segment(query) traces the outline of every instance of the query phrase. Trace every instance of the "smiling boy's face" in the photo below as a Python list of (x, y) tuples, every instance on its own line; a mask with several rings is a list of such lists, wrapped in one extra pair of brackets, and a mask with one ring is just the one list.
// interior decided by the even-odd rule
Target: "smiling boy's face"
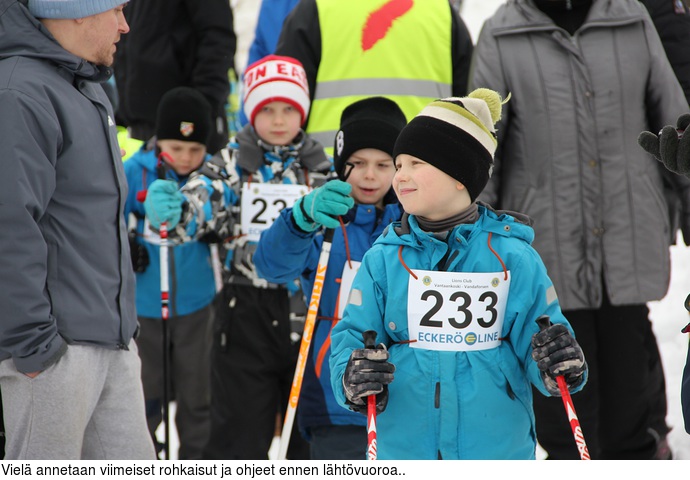
[(435, 221), (449, 218), (469, 207), (472, 202), (468, 192), (464, 185), (434, 166), (416, 157), (406, 154), (399, 154), (395, 162), (396, 171), (393, 181), (393, 188), (405, 211), (411, 214)]
[(269, 103), (262, 107), (256, 115), (254, 121), (254, 128), (258, 136), (264, 141), (272, 145), (279, 146), (285, 146), (290, 144), (299, 132), (302, 122), (301, 113), (291, 104), (280, 101), (275, 101)]

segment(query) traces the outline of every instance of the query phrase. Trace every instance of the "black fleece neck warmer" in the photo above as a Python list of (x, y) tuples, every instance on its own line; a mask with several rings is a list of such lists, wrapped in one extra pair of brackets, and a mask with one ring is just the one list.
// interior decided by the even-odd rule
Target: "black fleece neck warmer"
[(443, 232), (448, 231), (457, 225), (468, 223), (475, 223), (479, 216), (477, 203), (473, 202), (469, 207), (455, 215), (446, 219), (435, 221), (430, 220), (420, 216), (416, 217), (419, 225), (423, 231), (430, 232)]

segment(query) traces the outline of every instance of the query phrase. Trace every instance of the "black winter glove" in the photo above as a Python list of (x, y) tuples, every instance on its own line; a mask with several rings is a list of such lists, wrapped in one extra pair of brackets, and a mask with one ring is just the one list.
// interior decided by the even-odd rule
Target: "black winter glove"
[(128, 234), (132, 265), (135, 273), (143, 273), (149, 264), (149, 257), (145, 246), (136, 240), (136, 232), (130, 231)]
[(650, 132), (646, 131), (642, 132), (638, 137), (638, 143), (643, 149), (654, 156), (657, 160), (661, 161), (668, 170), (678, 174), (690, 177), (690, 134), (685, 135), (684, 132), (690, 124), (690, 114), (684, 114), (678, 117), (676, 127), (669, 125), (663, 127), (658, 136)]
[(367, 396), (376, 394), (377, 408), (377, 413), (383, 412), (387, 406), (388, 396), (388, 390), (387, 385), (393, 381), (395, 366), (387, 361), (389, 357), (389, 353), (383, 344), (379, 344), (375, 349), (355, 349), (350, 356), (343, 379), (343, 385), (348, 405), (351, 410), (367, 415)]
[(585, 378), (584, 373), (588, 370), (581, 347), (563, 324), (553, 324), (535, 334), (532, 338), (531, 345), (533, 349), (532, 356), (541, 372), (546, 389), (552, 396), (561, 396), (556, 379), (557, 376), (563, 375), (570, 391), (579, 386)]

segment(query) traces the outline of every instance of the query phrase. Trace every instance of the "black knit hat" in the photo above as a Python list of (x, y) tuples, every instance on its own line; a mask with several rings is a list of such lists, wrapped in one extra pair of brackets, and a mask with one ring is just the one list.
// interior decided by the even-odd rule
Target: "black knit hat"
[(163, 95), (158, 105), (156, 123), (156, 136), (158, 140), (172, 139), (191, 142), (196, 142), (207, 145), (212, 126), (212, 109), (205, 97), (198, 91), (189, 87), (177, 87), (170, 90)]
[(403, 154), (408, 154), (418, 158), (434, 166), (460, 182), (466, 187), (472, 201), (476, 199), (485, 187), (491, 175), (493, 167), (493, 156), (497, 146), (497, 142), (494, 124), (500, 119), (502, 103), (498, 93), (488, 89), (483, 88), (472, 91), (467, 97), (444, 98), (430, 103), (403, 129), (396, 142), (393, 157)]
[(395, 102), (384, 97), (369, 97), (351, 104), (343, 110), (340, 122), (340, 128), (335, 138), (334, 153), (334, 168), (340, 179), (345, 181), (345, 164), (351, 155), (358, 150), (366, 148), (374, 148), (385, 152), (392, 156), (395, 140), (406, 123), (405, 115)]

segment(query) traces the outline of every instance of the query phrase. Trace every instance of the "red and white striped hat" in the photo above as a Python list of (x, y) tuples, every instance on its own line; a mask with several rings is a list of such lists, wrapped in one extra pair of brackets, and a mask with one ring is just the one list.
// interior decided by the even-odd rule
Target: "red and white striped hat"
[(300, 112), (303, 124), (306, 119), (310, 106), (309, 89), (305, 71), (301, 63), (292, 57), (269, 55), (248, 66), (244, 73), (244, 111), (251, 124), (254, 124), (255, 117), (262, 107), (271, 102), (280, 101), (291, 104)]

